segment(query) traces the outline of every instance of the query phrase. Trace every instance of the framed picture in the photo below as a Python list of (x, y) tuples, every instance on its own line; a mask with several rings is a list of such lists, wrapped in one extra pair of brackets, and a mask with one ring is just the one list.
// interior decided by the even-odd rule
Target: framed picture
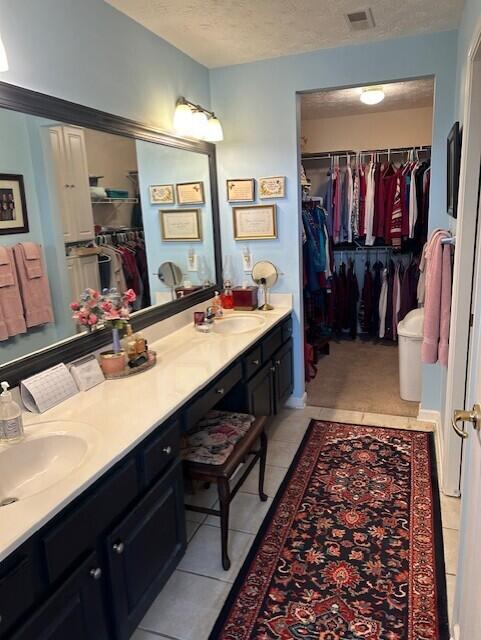
[(203, 182), (191, 182), (189, 183), (180, 183), (176, 184), (177, 196), (177, 201), (179, 205), (198, 204), (205, 204), (204, 187)]
[(253, 179), (231, 179), (226, 181), (227, 187), (227, 200), (230, 202), (253, 202), (255, 199), (255, 180)]
[(285, 186), (286, 180), (285, 176), (277, 176), (271, 177), (259, 178), (259, 199), (281, 198), (285, 198)]
[(15, 174), (0, 174), (0, 234), (6, 234), (27, 233), (29, 229), (24, 185), (23, 176)]
[(447, 138), (447, 214), (457, 219), (459, 181), (461, 154), (461, 135), (459, 122), (455, 122)]
[(165, 185), (152, 185), (149, 187), (150, 199), (150, 204), (175, 204), (174, 184), (167, 184)]
[(202, 233), (201, 214), (200, 209), (191, 209), (177, 210), (160, 210), (161, 228), (161, 232), (162, 240), (171, 242), (202, 241)]
[(234, 236), (235, 240), (250, 240), (273, 239), (277, 238), (277, 213), (276, 204), (270, 205), (260, 205), (233, 207), (233, 218)]

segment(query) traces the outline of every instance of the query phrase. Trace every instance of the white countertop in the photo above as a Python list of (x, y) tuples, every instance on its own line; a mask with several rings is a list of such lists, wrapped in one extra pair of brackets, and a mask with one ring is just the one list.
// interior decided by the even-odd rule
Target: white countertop
[[(86, 461), (68, 476), (46, 490), (7, 506), (0, 507), (0, 561), (12, 552), (131, 450), (161, 423), (174, 413), (240, 355), (281, 320), (291, 313), (292, 306), (284, 306), (265, 313), (256, 312), (267, 320), (262, 327), (242, 334), (224, 335), (213, 333), (205, 335), (197, 332), (191, 323), (148, 345), (158, 354), (158, 361), (151, 370), (132, 377), (118, 380), (108, 380), (88, 391), (80, 393), (41, 415), (24, 414), (26, 438), (33, 437), (40, 424), (52, 421), (62, 421), (61, 429), (66, 432), (80, 433), (81, 423), (88, 425), (83, 435), (93, 428), (97, 433)], [(10, 444), (3, 447), (16, 447)]]

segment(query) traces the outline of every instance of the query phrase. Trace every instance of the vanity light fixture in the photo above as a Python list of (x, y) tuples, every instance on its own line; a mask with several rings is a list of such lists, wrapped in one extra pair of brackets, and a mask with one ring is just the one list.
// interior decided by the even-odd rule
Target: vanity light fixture
[(175, 111), (173, 124), (175, 132), (179, 135), (184, 136), (191, 137), (212, 142), (218, 142), (223, 140), (223, 131), (222, 126), (215, 114), (202, 106), (191, 102), (180, 96), (177, 102)]
[(370, 88), (362, 89), (360, 96), (360, 101), (367, 105), (375, 105), (383, 101), (385, 97), (385, 93), (381, 87), (372, 87)]
[(8, 61), (6, 50), (2, 39), (0, 35), (0, 72), (5, 72), (9, 70), (9, 66)]

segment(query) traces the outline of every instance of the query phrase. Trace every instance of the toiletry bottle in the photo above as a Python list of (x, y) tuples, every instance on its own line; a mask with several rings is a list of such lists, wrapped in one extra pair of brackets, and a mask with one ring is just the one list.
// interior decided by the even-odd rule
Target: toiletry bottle
[(212, 301), (212, 309), (214, 313), (215, 318), (220, 320), (223, 316), (223, 312), (221, 299), (218, 291), (216, 291), (214, 297)]
[(223, 309), (229, 310), (233, 308), (234, 305), (233, 302), (232, 283), (228, 278), (224, 283), (224, 289), (221, 296), (221, 301)]
[(121, 342), (122, 348), (129, 360), (137, 356), (137, 351), (135, 338), (133, 334), (132, 328), (130, 324), (126, 324), (126, 333), (124, 337)]
[(145, 353), (147, 349), (147, 344), (145, 339), (142, 333), (138, 332), (134, 335), (134, 337), (136, 348), (137, 355), (139, 355)]
[(9, 442), (16, 442), (21, 440), (24, 436), (23, 422), (21, 408), (17, 403), (13, 401), (11, 392), (8, 391), (9, 386), (8, 382), (2, 382), (0, 386), (4, 390), (0, 396), (0, 431), (4, 439)]

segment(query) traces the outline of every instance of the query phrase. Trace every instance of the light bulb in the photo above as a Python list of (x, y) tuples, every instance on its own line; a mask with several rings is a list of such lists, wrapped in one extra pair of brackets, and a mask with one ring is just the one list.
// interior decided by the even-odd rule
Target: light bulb
[(208, 121), (206, 137), (204, 138), (208, 141), (213, 142), (219, 142), (224, 139), (222, 126), (220, 122), (216, 116), (212, 116)]
[(193, 112), (192, 119), (192, 135), (197, 138), (202, 140), (206, 137), (208, 125), (208, 120), (206, 115), (203, 111), (197, 110)]
[(193, 113), (189, 105), (183, 103), (179, 103), (176, 107), (174, 114), (174, 118), (173, 123), (174, 129), (177, 134), (183, 136), (187, 136), (192, 135), (193, 131)]
[(375, 105), (383, 101), (385, 97), (385, 94), (383, 90), (379, 88), (374, 88), (370, 89), (363, 89), (360, 96), (360, 100), (365, 104), (370, 105)]
[(2, 40), (0, 35), (0, 72), (4, 72), (9, 70), (9, 67), (8, 60), (5, 47)]

